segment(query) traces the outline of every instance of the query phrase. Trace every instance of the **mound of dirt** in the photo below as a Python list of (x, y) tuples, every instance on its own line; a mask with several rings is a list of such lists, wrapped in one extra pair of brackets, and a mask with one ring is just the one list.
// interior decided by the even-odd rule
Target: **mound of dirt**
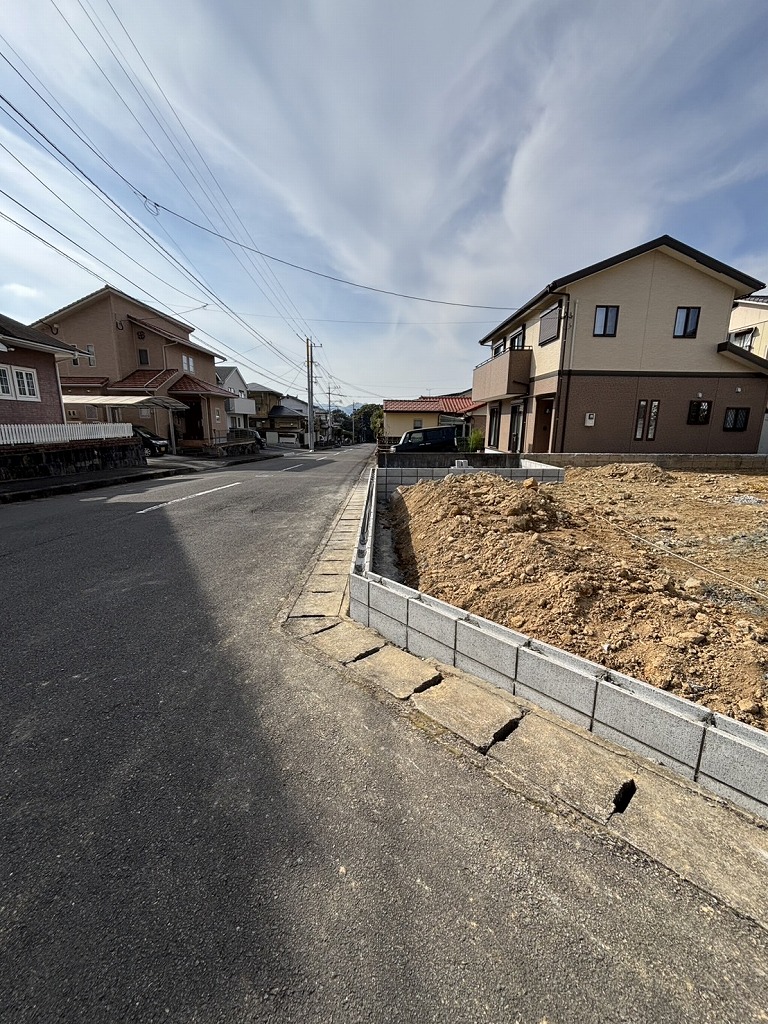
[(768, 726), (768, 561), (766, 557), (768, 478), (668, 473), (653, 465), (620, 464), (568, 472), (563, 485), (524, 486), (487, 473), (456, 475), (399, 489), (392, 498), (391, 517), (397, 557), (406, 583), (454, 605), (767, 730)]

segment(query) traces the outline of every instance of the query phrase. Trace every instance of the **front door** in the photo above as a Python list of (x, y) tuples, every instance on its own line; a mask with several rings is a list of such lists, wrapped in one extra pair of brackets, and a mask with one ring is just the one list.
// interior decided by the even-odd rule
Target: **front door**
[(550, 451), (554, 403), (554, 397), (538, 397), (536, 401), (536, 408), (532, 451), (545, 453)]

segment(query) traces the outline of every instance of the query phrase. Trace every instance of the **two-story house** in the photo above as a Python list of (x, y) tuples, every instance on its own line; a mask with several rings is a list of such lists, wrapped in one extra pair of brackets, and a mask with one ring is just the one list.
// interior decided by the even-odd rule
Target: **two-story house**
[(269, 415), (271, 409), (280, 403), (281, 392), (257, 382), (247, 383), (247, 395), (254, 403), (254, 411), (247, 426), (257, 429), (263, 433), (273, 428)]
[(240, 429), (250, 427), (250, 418), (255, 415), (256, 405), (255, 401), (248, 396), (248, 386), (237, 367), (232, 365), (221, 365), (216, 368), (216, 376), (218, 385), (231, 395), (225, 402), (228, 430)]
[(74, 355), (60, 375), (68, 421), (99, 418), (142, 425), (186, 448), (200, 448), (227, 435), (226, 401), (232, 394), (218, 385), (215, 362), (224, 358), (190, 339), (194, 328), (135, 299), (108, 285), (39, 320), (32, 326), (53, 338), (76, 346), (87, 355)]
[(489, 357), (473, 371), (473, 398), (487, 407), (486, 447), (504, 452), (725, 453), (757, 451), (768, 394), (768, 360), (743, 358), (745, 352), (727, 340), (734, 301), (765, 287), (763, 283), (667, 235), (553, 281), (480, 341)]

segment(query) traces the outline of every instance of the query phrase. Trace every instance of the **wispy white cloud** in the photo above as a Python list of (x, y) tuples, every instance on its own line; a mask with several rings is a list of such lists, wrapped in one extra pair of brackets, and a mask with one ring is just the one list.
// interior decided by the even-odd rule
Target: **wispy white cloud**
[[(747, 200), (768, 168), (767, 73), (761, 52), (763, 3), (650, 0), (639, 6), (612, 2), (420, 0), (410, 5), (383, 5), (372, 0), (291, 0), (268, 8), (235, 2), (118, 0), (112, 4), (259, 247), (288, 260), (387, 289), (469, 302), (514, 306), (555, 277), (669, 230), (723, 260), (765, 278), (766, 211)], [(153, 217), (137, 196), (76, 142), (6, 67), (10, 94), (183, 261), (227, 302), (295, 356), (314, 318), (391, 321), (390, 325), (318, 326), (326, 361), (340, 377), (394, 393), (466, 386), (485, 327), (453, 322), (494, 316), (493, 312), (414, 304), (357, 291), (273, 265), (308, 325), (257, 318), (276, 311), (263, 293), (279, 286), (243, 269), (222, 244), (167, 215)], [(161, 106), (162, 116), (180, 135), (181, 161), (73, 0), (57, 0), (85, 47), (44, 0), (31, 0), (6, 28), (8, 38), (116, 168), (150, 199), (228, 232), (240, 229), (226, 209), (228, 227), (204, 197), (188, 168), (198, 158), (103, 0), (90, 1), (119, 44), (131, 71)], [(17, 192), (92, 253), (87, 265), (105, 259), (177, 308), (186, 300), (149, 276), (143, 266), (197, 296), (201, 290), (174, 271), (6, 122), (0, 135), (63, 196), (131, 254), (132, 260), (115, 253), (4, 156), (0, 166)], [(2, 225), (2, 279), (25, 283), (30, 320), (96, 285), (29, 241), (13, 247), (14, 230)], [(257, 342), (212, 306), (197, 314), (201, 326), (244, 353)], [(287, 366), (264, 346), (249, 356), (284, 374)], [(143, 132), (101, 73), (112, 79), (145, 128)], [(283, 294), (279, 306), (296, 313)]]

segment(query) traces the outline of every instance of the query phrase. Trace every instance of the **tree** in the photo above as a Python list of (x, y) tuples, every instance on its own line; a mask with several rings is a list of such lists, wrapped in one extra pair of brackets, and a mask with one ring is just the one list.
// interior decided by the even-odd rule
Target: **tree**
[(373, 442), (383, 426), (383, 406), (369, 402), (353, 412), (355, 441)]

